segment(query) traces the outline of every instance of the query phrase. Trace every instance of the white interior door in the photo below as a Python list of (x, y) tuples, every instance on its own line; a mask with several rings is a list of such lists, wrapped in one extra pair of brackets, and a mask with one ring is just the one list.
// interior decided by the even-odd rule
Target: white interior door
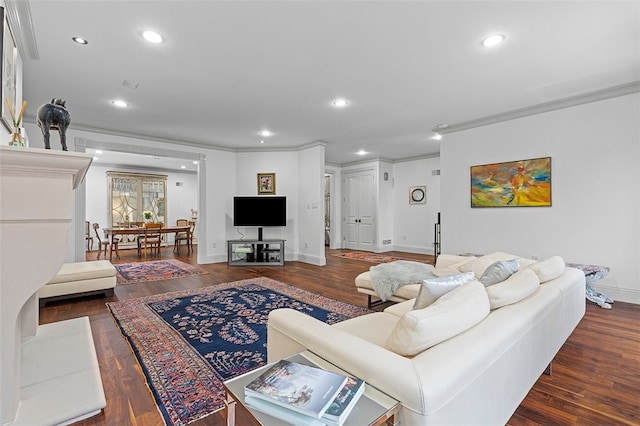
[(345, 174), (344, 185), (344, 215), (343, 228), (345, 248), (357, 250), (373, 251), (375, 240), (375, 217), (376, 205), (375, 176), (373, 170), (360, 172)]

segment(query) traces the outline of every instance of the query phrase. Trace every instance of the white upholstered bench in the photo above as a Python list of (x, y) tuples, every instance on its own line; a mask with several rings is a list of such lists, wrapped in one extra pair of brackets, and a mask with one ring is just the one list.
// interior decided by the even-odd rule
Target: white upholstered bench
[(38, 291), (39, 303), (40, 307), (44, 306), (46, 302), (61, 299), (103, 293), (108, 297), (113, 296), (116, 283), (116, 268), (107, 260), (70, 263), (65, 263), (57, 274), (44, 286)]

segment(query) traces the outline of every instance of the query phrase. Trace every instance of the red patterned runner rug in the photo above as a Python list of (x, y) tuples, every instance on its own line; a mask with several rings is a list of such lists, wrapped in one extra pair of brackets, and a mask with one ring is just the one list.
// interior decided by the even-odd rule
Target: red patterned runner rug
[(109, 302), (107, 306), (141, 366), (147, 382), (167, 425), (184, 425), (213, 413), (224, 407), (225, 395), (221, 382), (266, 364), (266, 323), (268, 314), (271, 310), (284, 307), (296, 309), (327, 323), (331, 324), (371, 312), (366, 308), (348, 304), (264, 277), (259, 277), (192, 290), (188, 290), (116, 302)]
[(117, 271), (117, 284), (122, 285), (140, 282), (162, 280), (185, 277), (193, 275), (205, 274), (209, 273), (198, 266), (192, 265), (173, 259), (164, 260), (116, 264), (114, 265)]
[(427, 260), (419, 260), (408, 257), (389, 256), (383, 254), (358, 251), (338, 253), (332, 255), (341, 258), (365, 261), (371, 263), (388, 263), (399, 260), (406, 260), (432, 264), (434, 263), (433, 256), (428, 256)]

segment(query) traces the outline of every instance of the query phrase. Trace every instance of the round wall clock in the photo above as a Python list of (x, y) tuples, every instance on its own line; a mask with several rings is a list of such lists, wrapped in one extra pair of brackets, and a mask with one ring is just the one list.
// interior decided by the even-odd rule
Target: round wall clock
[(410, 189), (410, 203), (416, 204), (419, 203), (424, 203), (426, 200), (426, 188), (424, 187), (414, 187)]

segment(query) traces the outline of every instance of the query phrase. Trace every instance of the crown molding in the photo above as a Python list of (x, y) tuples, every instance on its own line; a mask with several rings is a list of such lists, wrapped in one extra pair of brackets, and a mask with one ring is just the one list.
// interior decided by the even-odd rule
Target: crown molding
[(529, 116), (580, 105), (640, 92), (640, 80), (629, 83), (570, 97), (538, 104), (497, 114), (463, 122), (449, 125), (443, 129), (433, 128), (432, 131), (442, 135), (470, 129)]
[(28, 0), (5, 0), (5, 6), (8, 22), (11, 29), (19, 52), (26, 54), (23, 58), (28, 57), (29, 59), (36, 60), (40, 59), (30, 11), (30, 5)]

